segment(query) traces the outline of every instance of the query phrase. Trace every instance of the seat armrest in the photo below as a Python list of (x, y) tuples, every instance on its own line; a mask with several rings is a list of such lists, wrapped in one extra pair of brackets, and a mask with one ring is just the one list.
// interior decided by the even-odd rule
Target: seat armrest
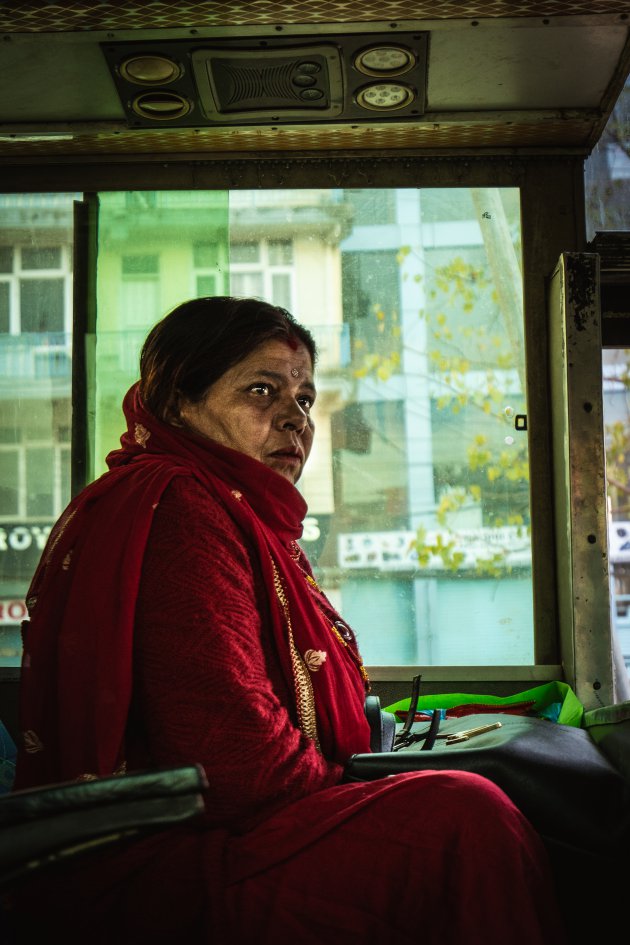
[(91, 850), (98, 846), (113, 843), (150, 831), (167, 828), (200, 816), (205, 808), (203, 795), (208, 786), (204, 770), (198, 765), (141, 772), (83, 782), (69, 782), (15, 792), (0, 798), (0, 888), (6, 888), (34, 871)]

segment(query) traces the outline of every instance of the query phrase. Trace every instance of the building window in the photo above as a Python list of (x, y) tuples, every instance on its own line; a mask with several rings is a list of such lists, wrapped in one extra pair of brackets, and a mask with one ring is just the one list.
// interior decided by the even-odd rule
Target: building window
[(60, 515), (69, 500), (68, 473), (70, 466), (70, 446), (67, 442), (28, 441), (16, 444), (0, 444), (0, 515), (3, 521), (10, 518), (21, 520), (45, 518), (49, 521)]
[(62, 333), (70, 331), (71, 319), (71, 263), (69, 246), (52, 245), (43, 247), (9, 246), (0, 247), (0, 333), (18, 335), (22, 333)]
[(293, 241), (288, 239), (271, 239), (258, 242), (236, 242), (230, 244), (230, 283), (232, 295), (243, 297), (256, 297), (289, 310), (293, 309), (293, 283), (294, 277), (293, 254)]
[(122, 272), (121, 291), (121, 306), (122, 324), (127, 329), (135, 329), (139, 327), (143, 327), (155, 317), (155, 312), (159, 311), (159, 258), (157, 254), (130, 254), (122, 256), (121, 261)]

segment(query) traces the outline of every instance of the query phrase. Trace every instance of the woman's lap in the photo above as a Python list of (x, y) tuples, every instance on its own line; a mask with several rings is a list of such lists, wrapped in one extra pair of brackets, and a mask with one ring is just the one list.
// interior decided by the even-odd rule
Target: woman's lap
[(37, 900), (48, 941), (54, 942), (53, 925), (58, 919), (63, 942), (128, 943), (211, 943), (215, 945), (401, 945), (413, 942), (444, 945), (559, 945), (563, 942), (542, 842), (501, 790), (481, 777), (461, 772), (422, 772), (367, 783), (340, 785), (299, 800), (249, 832), (227, 839), (223, 832), (192, 825), (140, 840), (118, 854), (112, 852), (59, 877), (42, 878), (20, 898), (22, 904)]
[[(237, 941), (259, 945), (298, 942), (302, 945), (368, 943), (438, 942), (442, 945), (510, 945), (561, 942), (562, 937), (543, 845), (519, 812), (498, 788), (481, 777), (461, 772), (436, 772), (404, 775), (363, 785), (345, 785), (304, 800), (231, 845), (226, 898)], [(273, 849), (276, 865), (262, 863)], [(347, 815), (339, 820), (340, 802)], [(316, 837), (317, 820), (323, 829)], [(301, 827), (302, 845), (296, 848)]]

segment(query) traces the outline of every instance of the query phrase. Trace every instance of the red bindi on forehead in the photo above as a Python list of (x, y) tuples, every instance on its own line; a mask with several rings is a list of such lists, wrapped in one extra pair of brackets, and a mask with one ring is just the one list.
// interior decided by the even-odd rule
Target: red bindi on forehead
[(298, 350), (299, 344), (300, 344), (299, 340), (295, 335), (291, 335), (287, 340), (287, 344), (291, 350), (295, 351)]

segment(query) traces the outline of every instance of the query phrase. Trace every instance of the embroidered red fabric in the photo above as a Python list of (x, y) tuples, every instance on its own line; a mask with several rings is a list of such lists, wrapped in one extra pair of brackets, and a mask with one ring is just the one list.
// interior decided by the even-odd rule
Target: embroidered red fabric
[[(341, 783), (341, 763), (353, 752), (368, 751), (369, 735), (363, 709), (364, 687), (351, 630), (342, 621), (334, 634), (329, 625), (339, 616), (318, 589), (306, 580), (293, 556), (306, 506), (292, 485), (255, 461), (159, 424), (144, 412), (133, 387), (124, 402), (130, 428), (109, 460), (110, 471), (78, 496), (54, 528), (29, 592), (32, 621), (26, 632), (21, 712), (28, 739), (19, 751), (18, 788), (116, 770), (124, 763), (204, 762), (210, 781), (205, 820), (144, 838), (38, 875), (14, 897), (28, 940), (140, 945), (211, 942), (215, 945), (367, 945), (401, 945), (421, 940), (449, 945), (563, 945), (565, 939), (543, 845), (524, 817), (494, 784), (468, 772), (414, 772), (367, 783)], [(321, 754), (299, 730), (285, 616), (275, 591), (272, 557), (286, 593), (297, 648), (311, 663)], [(216, 602), (209, 625), (204, 593)], [(238, 704), (237, 692), (258, 702)]]
[[(225, 508), (257, 553), (268, 594), (271, 629), (287, 686), (295, 690), (285, 615), (274, 588), (274, 563), (286, 595), (296, 647), (302, 655), (309, 650), (331, 652), (334, 640), (291, 557), (292, 543), (301, 536), (306, 504), (297, 489), (280, 475), (245, 455), (159, 422), (144, 409), (135, 384), (124, 399), (128, 429), (121, 439), (121, 448), (107, 456), (109, 470), (71, 502), (51, 533), (27, 596), (30, 622), (25, 631), (20, 706), (24, 742), (18, 749), (16, 788), (78, 778), (85, 774), (105, 775), (117, 771), (126, 761), (125, 734), (132, 691), (134, 618), (144, 553), (155, 509), (173, 477), (193, 477)], [(339, 647), (324, 669), (311, 675), (317, 713), (318, 736), (325, 758), (342, 763), (352, 752), (369, 750), (369, 732), (363, 709), (365, 685), (350, 647)]]

